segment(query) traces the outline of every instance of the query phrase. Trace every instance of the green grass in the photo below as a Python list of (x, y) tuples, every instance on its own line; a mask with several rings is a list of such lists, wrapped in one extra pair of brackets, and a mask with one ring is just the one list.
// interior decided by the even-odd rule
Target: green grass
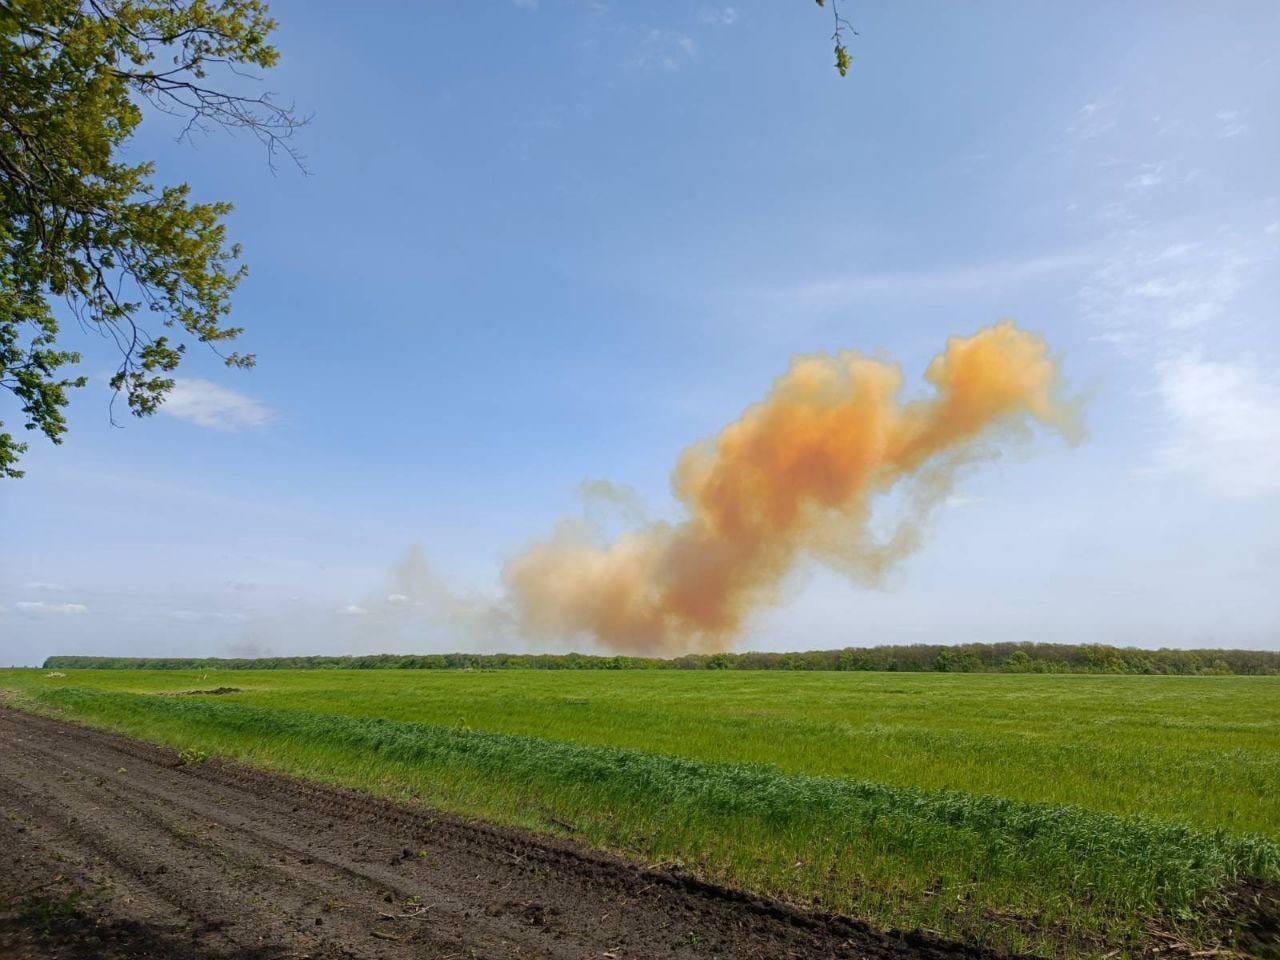
[[(899, 927), (924, 927), (976, 942), (1049, 954), (1100, 955), (1117, 946), (1132, 951), (1151, 917), (1196, 941), (1207, 935), (1200, 907), (1234, 877), (1280, 878), (1280, 678), (1083, 677), (748, 673), (430, 673), (299, 671), (176, 673), (85, 671), (54, 679), (34, 671), (0, 671), (0, 684), (53, 709), (188, 750), (235, 756), (284, 770), (419, 798), (431, 805), (542, 829), (555, 829), (650, 860), (680, 863), (702, 875)], [(145, 693), (226, 685), (245, 692), (216, 698), (160, 698)]]

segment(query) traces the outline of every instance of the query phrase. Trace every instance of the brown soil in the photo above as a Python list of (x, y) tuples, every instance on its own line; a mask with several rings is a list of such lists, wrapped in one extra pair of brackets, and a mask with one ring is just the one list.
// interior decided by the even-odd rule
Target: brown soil
[(661, 871), (649, 870), (570, 844), (218, 761), (182, 764), (175, 753), (117, 735), (0, 707), (0, 957), (9, 958), (316, 958), (755, 958), (861, 958), (871, 960), (979, 960), (980, 951), (912, 934), (883, 934), (845, 918), (815, 915)]
[(1221, 923), (1228, 930), (1233, 932), (1239, 948), (1244, 955), (1262, 960), (1280, 960), (1280, 883), (1273, 881), (1243, 880), (1226, 892), (1225, 903), (1220, 911)]

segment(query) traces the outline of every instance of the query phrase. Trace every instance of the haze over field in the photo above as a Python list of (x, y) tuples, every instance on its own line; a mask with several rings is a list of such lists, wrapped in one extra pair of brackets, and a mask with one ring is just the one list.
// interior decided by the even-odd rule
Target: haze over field
[[(109, 344), (84, 343), (92, 383), (76, 401), (65, 447), (33, 439), (24, 480), (0, 488), (0, 663), (37, 663), (49, 654), (234, 655), (471, 649), (806, 649), (854, 644), (1022, 640), (1280, 649), (1280, 322), (1280, 133), (1271, 101), (1280, 82), (1280, 9), (1268, 2), (1232, 4), (1230, 14), (1194, 8), (996, 6), (928, 11), (852, 6), (854, 68), (843, 81), (831, 70), (826, 32), (790, 5), (532, 3), (335, 10), (276, 0), (283, 60), (268, 83), (316, 116), (300, 139), (314, 176), (266, 173), (247, 139), (213, 137), (179, 145), (164, 117), (149, 117), (131, 149), (201, 197), (235, 202), (230, 228), (251, 266), (232, 313), (260, 367), (239, 373), (193, 352), (167, 405), (150, 422), (110, 426), (105, 385), (117, 361)], [(1043, 344), (1085, 412), (1087, 440), (1065, 444), (1046, 366), (1008, 410), (989, 410), (994, 425), (1047, 423), (1027, 442), (983, 430), (937, 433), (949, 392), (930, 362), (953, 336), (970, 336), (1008, 317)], [(934, 457), (910, 453), (923, 434)]]

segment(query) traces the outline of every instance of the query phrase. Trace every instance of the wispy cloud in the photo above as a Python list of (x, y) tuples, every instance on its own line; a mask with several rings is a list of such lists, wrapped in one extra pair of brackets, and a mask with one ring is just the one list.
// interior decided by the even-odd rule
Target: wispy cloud
[[(1280, 493), (1280, 358), (1274, 357), (1275, 264), (1280, 256), (1280, 227), (1273, 231), (1275, 200), (1251, 194), (1250, 180), (1230, 181), (1216, 165), (1216, 158), (1237, 146), (1203, 144), (1205, 134), (1228, 141), (1247, 132), (1248, 108), (1225, 105), (1215, 113), (1168, 103), (1151, 112), (1154, 131), (1117, 124), (1119, 97), (1114, 92), (1087, 105), (1068, 121), (1076, 163), (1091, 160), (1099, 175), (1088, 187), (1096, 196), (1095, 221), (1107, 230), (1095, 243), (1096, 263), (1078, 292), (1081, 316), (1091, 325), (1096, 339), (1111, 344), (1131, 366), (1138, 394), (1155, 403), (1150, 424), (1155, 437), (1146, 454), (1146, 467), (1191, 478), (1210, 494), (1234, 497)], [(1180, 132), (1185, 141), (1179, 151), (1152, 162), (1150, 134)], [(1124, 116), (1149, 113), (1134, 109)]]
[(1219, 136), (1224, 139), (1232, 138), (1247, 132), (1248, 128), (1244, 121), (1247, 111), (1236, 109), (1221, 109), (1216, 114), (1216, 118), (1220, 121), (1221, 125)]
[(679, 70), (695, 58), (697, 50), (696, 44), (692, 37), (685, 33), (673, 30), (652, 29), (644, 37), (639, 55), (631, 62), (637, 67), (670, 71)]
[(1148, 190), (1164, 183), (1163, 169), (1164, 165), (1159, 163), (1153, 164), (1144, 164), (1138, 173), (1127, 182), (1126, 186), (1132, 190)]
[(704, 8), (699, 15), (699, 20), (703, 23), (715, 25), (732, 25), (738, 20), (739, 14), (736, 8), (732, 6), (723, 6)]
[(210, 610), (172, 609), (164, 613), (169, 619), (185, 622), (232, 623), (246, 620), (245, 614), (241, 612)]
[(177, 379), (160, 409), (167, 414), (206, 427), (229, 431), (266, 426), (277, 418), (275, 412), (259, 401), (208, 380), (193, 378)]
[(1192, 352), (1163, 362), (1159, 368), (1159, 394), (1172, 422), (1172, 437), (1156, 451), (1159, 465), (1165, 469), (1190, 475), (1218, 494), (1233, 497), (1245, 497), (1280, 492), (1280, 385), (1268, 381), (1256, 366), (1243, 362), (1210, 361)]
[(1068, 132), (1082, 139), (1093, 139), (1111, 131), (1117, 124), (1117, 106), (1114, 98), (1109, 97), (1098, 99), (1085, 104), (1078, 110), (1074, 119), (1068, 127)]
[(1163, 421), (1152, 456), (1156, 470), (1189, 476), (1215, 495), (1235, 497), (1256, 496), (1280, 491), (1280, 380), (1259, 357), (1241, 354), (1241, 337), (1257, 326), (1258, 282), (1266, 276), (1264, 265), (1275, 257), (1275, 244), (1264, 229), (1247, 232), (1221, 231), (1185, 240), (1186, 231), (1140, 225), (1118, 241), (1080, 292), (1082, 314), (1096, 326), (1098, 339), (1111, 343), (1131, 360), (1154, 371), (1154, 395), (1158, 398)]
[(1118, 241), (1080, 291), (1083, 314), (1100, 329), (1100, 338), (1116, 343), (1139, 343), (1148, 347), (1164, 335), (1203, 326), (1224, 316), (1260, 261), (1261, 252), (1242, 235), (1223, 234), (1205, 239), (1185, 240), (1151, 228), (1137, 228)]
[(15, 609), (22, 611), (33, 613), (70, 614), (83, 614), (88, 611), (88, 607), (80, 603), (53, 603), (37, 600), (35, 601), (19, 601), (14, 604)]
[(1091, 256), (1079, 253), (1061, 253), (1036, 257), (963, 265), (927, 271), (860, 273), (809, 282), (779, 292), (812, 305), (836, 306), (874, 297), (941, 296), (979, 293), (989, 290), (997, 290), (1081, 268), (1091, 262)]

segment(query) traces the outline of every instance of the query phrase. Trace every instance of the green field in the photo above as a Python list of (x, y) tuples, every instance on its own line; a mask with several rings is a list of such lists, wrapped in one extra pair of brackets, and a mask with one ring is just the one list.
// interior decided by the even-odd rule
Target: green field
[[(416, 798), (429, 805), (563, 834), (715, 879), (896, 927), (919, 927), (994, 946), (1054, 956), (1136, 951), (1152, 924), (1195, 945), (1208, 942), (1221, 893), (1240, 877), (1280, 878), (1280, 678), (746, 672), (68, 671), (66, 676), (0, 670), (12, 699), (179, 747), (240, 758), (287, 771)], [(243, 692), (217, 697), (154, 697), (154, 693), (224, 686)]]

